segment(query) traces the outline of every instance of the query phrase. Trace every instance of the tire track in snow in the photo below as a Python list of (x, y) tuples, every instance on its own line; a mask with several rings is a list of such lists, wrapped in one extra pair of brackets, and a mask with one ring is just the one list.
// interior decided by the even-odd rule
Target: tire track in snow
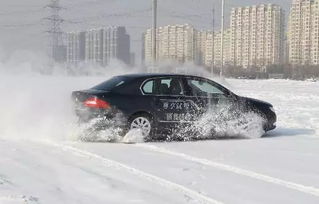
[(98, 160), (108, 167), (127, 171), (127, 172), (149, 181), (156, 184), (170, 189), (177, 192), (181, 193), (186, 196), (189, 197), (195, 201), (206, 204), (223, 204), (223, 203), (212, 198), (204, 195), (179, 184), (170, 181), (142, 171), (116, 161), (111, 160), (96, 154), (70, 146), (61, 144), (53, 143), (49, 143), (49, 145), (54, 146), (63, 150), (63, 151), (73, 153), (74, 155), (91, 158)]
[(0, 203), (3, 204), (10, 202), (10, 203), (15, 202), (13, 203), (29, 204), (29, 202), (27, 198), (24, 197), (26, 196), (0, 196)]
[(2, 185), (6, 183), (6, 180), (4, 179), (0, 176), (0, 185)]
[(248, 177), (265, 182), (278, 185), (287, 188), (298, 191), (315, 196), (319, 197), (319, 189), (311, 186), (307, 186), (300, 184), (288, 181), (256, 172), (221, 163), (215, 162), (205, 159), (192, 156), (186, 154), (173, 151), (163, 148), (152, 145), (144, 144), (136, 144), (135, 146), (139, 147), (156, 152), (165, 154), (177, 157), (197, 163), (207, 166), (230, 172), (239, 175)]

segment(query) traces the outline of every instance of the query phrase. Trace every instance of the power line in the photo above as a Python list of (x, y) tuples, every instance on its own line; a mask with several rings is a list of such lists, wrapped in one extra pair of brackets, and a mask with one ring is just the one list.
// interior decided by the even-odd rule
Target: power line
[(1, 25), (0, 23), (0, 27), (3, 28), (19, 28), (32, 27), (37, 26), (42, 22), (40, 21), (31, 23), (15, 24), (3, 24)]
[(38, 13), (43, 11), (43, 8), (41, 8), (37, 9), (23, 10), (18, 11), (2, 12), (0, 12), (0, 16), (7, 16), (19, 14), (31, 14)]
[(107, 1), (111, 1), (115, 2), (117, 0), (97, 0), (93, 2), (84, 2), (70, 3), (66, 3), (66, 6), (70, 9), (83, 6), (96, 6), (107, 3), (111, 3)]
[(118, 13), (102, 14), (95, 16), (79, 18), (74, 18), (67, 20), (66, 19), (66, 23), (77, 24), (85, 23), (87, 22), (91, 22), (95, 20), (101, 20), (107, 18), (130, 18), (137, 17), (137, 16), (133, 14), (139, 14), (151, 11), (151, 8), (146, 8), (148, 9), (137, 10), (133, 12), (124, 12)]

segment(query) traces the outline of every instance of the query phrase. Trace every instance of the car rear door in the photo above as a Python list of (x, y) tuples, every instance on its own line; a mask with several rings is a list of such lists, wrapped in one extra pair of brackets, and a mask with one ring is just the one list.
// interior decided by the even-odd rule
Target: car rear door
[(192, 100), (186, 99), (185, 90), (183, 83), (182, 77), (171, 77), (159, 77), (148, 80), (144, 85), (142, 89), (145, 94), (152, 94), (154, 103), (153, 108), (156, 120), (161, 123), (174, 123), (187, 122), (193, 120), (192, 117), (191, 110), (197, 109), (196, 105)]

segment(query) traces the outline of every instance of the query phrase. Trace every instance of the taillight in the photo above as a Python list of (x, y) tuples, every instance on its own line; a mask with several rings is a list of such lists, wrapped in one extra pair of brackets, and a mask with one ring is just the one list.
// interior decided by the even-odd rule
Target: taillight
[(110, 108), (110, 104), (107, 102), (103, 100), (99, 99), (96, 97), (92, 97), (88, 99), (84, 102), (84, 104), (85, 106), (91, 108), (103, 109), (107, 109)]

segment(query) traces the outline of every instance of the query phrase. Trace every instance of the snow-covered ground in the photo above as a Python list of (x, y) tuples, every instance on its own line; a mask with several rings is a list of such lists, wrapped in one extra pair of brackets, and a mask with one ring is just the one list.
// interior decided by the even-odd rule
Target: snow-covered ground
[(278, 115), (278, 128), (262, 138), (252, 139), (224, 139), (195, 142), (143, 143), (129, 145), (112, 143), (86, 143), (76, 142), (74, 134), (75, 129), (70, 100), (70, 91), (91, 87), (105, 79), (101, 77), (56, 77), (34, 76), (24, 77), (0, 76), (0, 204), (33, 203), (53, 204), (58, 203), (74, 204), (137, 203), (293, 203), (319, 203), (319, 83), (279, 80), (226, 80), (225, 84), (238, 94), (268, 101), (274, 105)]

